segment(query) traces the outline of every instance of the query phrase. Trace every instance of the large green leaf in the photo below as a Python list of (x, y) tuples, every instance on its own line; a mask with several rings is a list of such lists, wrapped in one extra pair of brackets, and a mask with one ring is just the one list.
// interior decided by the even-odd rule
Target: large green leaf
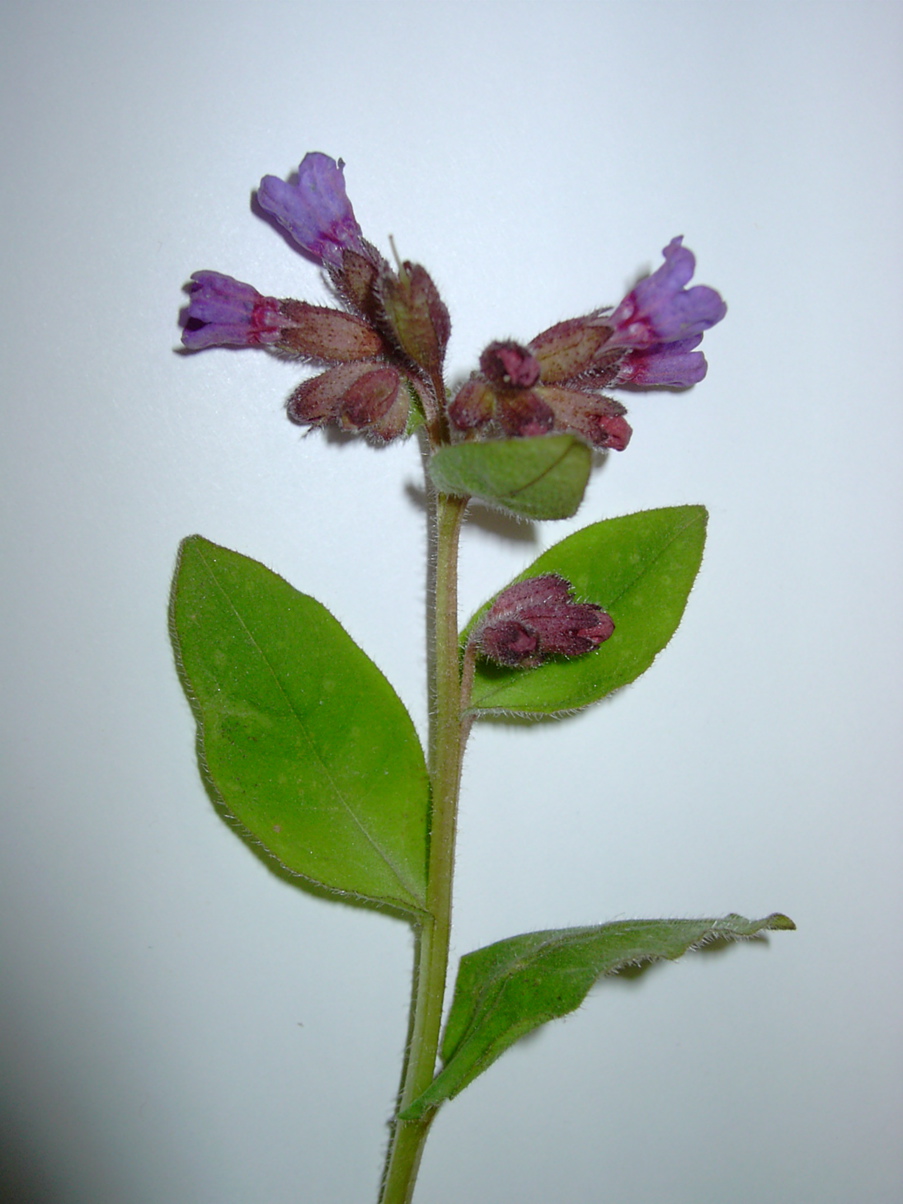
[(201, 762), (225, 808), (287, 868), (324, 887), (415, 913), (425, 908), (428, 825), (428, 781), (421, 747), (407, 712), (387, 680), (324, 607), (257, 562), (194, 535), (182, 543), (173, 590), (171, 620), (177, 659), (198, 722)]
[[(593, 652), (568, 660), (551, 660), (533, 669), (510, 669), (479, 661), (474, 679), (470, 710), (476, 713), (556, 714), (582, 708), (639, 677), (669, 641), (680, 621), (703, 554), (707, 513), (702, 506), (684, 506), (646, 511), (598, 522), (569, 536), (539, 557), (517, 580), (553, 572), (573, 583), (576, 599), (601, 605), (615, 621), (614, 635)], [(488, 602), (467, 625), (465, 635), (489, 606)]]
[(764, 931), (795, 928), (789, 917), (775, 913), (762, 920), (750, 921), (736, 914), (721, 919), (620, 921), (593, 927), (541, 931), (509, 938), (465, 955), (461, 960), (454, 996), (441, 1046), (444, 1067), (427, 1090), (402, 1114), (404, 1119), (414, 1119), (459, 1093), (518, 1039), (544, 1023), (577, 1009), (599, 976), (657, 959), (676, 959), (690, 949), (712, 941), (748, 938)]
[(530, 519), (560, 519), (572, 516), (577, 510), (583, 497), (591, 468), (592, 452), (586, 443), (572, 435), (564, 434), (456, 444), (439, 449), (430, 460), (429, 471), (435, 485), (441, 492), (462, 496), (472, 495), (513, 514)]

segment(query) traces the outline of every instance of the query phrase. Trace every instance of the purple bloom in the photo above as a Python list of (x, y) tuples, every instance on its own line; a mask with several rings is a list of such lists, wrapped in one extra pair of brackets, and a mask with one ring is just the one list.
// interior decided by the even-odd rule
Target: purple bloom
[(278, 299), (261, 295), (250, 285), (214, 271), (200, 271), (191, 275), (190, 300), (185, 319), (181, 342), (187, 349), (196, 350), (218, 345), (251, 346), (275, 344), (279, 339), (285, 323)]
[(684, 287), (692, 277), (695, 267), (695, 259), (692, 252), (682, 246), (682, 237), (675, 237), (664, 250), (665, 262), (657, 271), (637, 284), (606, 321), (614, 328), (610, 344), (637, 349), (647, 349), (661, 343), (673, 343), (699, 335), (724, 318), (727, 306), (716, 291), (706, 286)]
[(272, 175), (263, 177), (257, 193), (259, 205), (279, 221), (301, 248), (330, 267), (342, 267), (342, 253), (345, 248), (364, 254), (363, 236), (345, 191), (342, 160), (337, 162), (325, 154), (312, 152), (307, 154), (299, 166), (298, 181), (293, 185)]

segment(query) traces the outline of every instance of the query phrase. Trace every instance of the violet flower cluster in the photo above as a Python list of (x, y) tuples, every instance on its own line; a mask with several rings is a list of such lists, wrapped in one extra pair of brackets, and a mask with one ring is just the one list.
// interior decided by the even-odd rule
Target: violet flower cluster
[(623, 404), (606, 394), (605, 389), (687, 388), (704, 378), (707, 365), (699, 346), (705, 331), (723, 318), (727, 308), (717, 291), (705, 286), (688, 287), (696, 262), (678, 236), (664, 249), (665, 263), (635, 286), (617, 306), (557, 323), (524, 345), (511, 340), (491, 342), (480, 356), (479, 370), (449, 399), (443, 381), (444, 358), (450, 332), (449, 313), (425, 268), (407, 261), (394, 270), (362, 233), (345, 190), (343, 164), (322, 153), (306, 154), (295, 184), (266, 175), (256, 193), (260, 206), (284, 227), (298, 246), (324, 268), (340, 307), (332, 308), (262, 295), (250, 285), (214, 271), (197, 271), (191, 278), (189, 303), (183, 317), (182, 344), (191, 351), (219, 345), (259, 347), (318, 366), (321, 373), (301, 383), (288, 400), (288, 417), (312, 428), (331, 424), (384, 444), (424, 424), (431, 447), (465, 440), (533, 436), (554, 432), (572, 432), (598, 448), (624, 450), (632, 434)]

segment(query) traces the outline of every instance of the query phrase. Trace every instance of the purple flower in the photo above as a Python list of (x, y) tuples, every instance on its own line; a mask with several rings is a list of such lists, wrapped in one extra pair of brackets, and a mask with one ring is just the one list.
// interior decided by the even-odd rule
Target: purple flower
[(362, 234), (345, 191), (342, 160), (336, 161), (318, 151), (307, 154), (299, 166), (298, 181), (293, 185), (272, 175), (265, 176), (260, 183), (257, 196), (260, 206), (279, 221), (301, 248), (330, 267), (342, 267), (342, 251), (347, 248), (361, 254), (365, 252)]
[(637, 284), (605, 322), (614, 328), (609, 344), (638, 350), (651, 348), (656, 345), (686, 340), (702, 333), (720, 321), (726, 314), (726, 305), (716, 291), (706, 286), (684, 287), (693, 276), (696, 262), (692, 252), (682, 246), (682, 237), (675, 237), (664, 250), (665, 262), (657, 271)]
[(193, 272), (189, 305), (185, 315), (182, 343), (187, 349), (196, 350), (218, 345), (247, 346), (269, 345), (278, 342), (285, 323), (278, 299), (261, 295), (250, 285), (214, 271)]

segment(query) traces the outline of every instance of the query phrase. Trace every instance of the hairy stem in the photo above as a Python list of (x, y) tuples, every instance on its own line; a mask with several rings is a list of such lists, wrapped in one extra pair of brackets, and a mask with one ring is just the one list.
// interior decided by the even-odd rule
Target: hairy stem
[[(464, 738), (458, 641), (457, 594), (457, 569), (459, 534), (468, 499), (431, 494), (430, 510), (435, 536), (436, 567), (431, 618), (433, 649), (430, 688), (431, 717), (429, 765), (432, 795), (430, 843), (427, 898), (428, 916), (420, 927), (412, 1006), (411, 1037), (406, 1060), (398, 1111), (402, 1112), (430, 1085), (435, 1073), (448, 962), (457, 809)], [(432, 1111), (415, 1122), (395, 1118), (380, 1204), (410, 1204), (424, 1143), (434, 1115)]]

